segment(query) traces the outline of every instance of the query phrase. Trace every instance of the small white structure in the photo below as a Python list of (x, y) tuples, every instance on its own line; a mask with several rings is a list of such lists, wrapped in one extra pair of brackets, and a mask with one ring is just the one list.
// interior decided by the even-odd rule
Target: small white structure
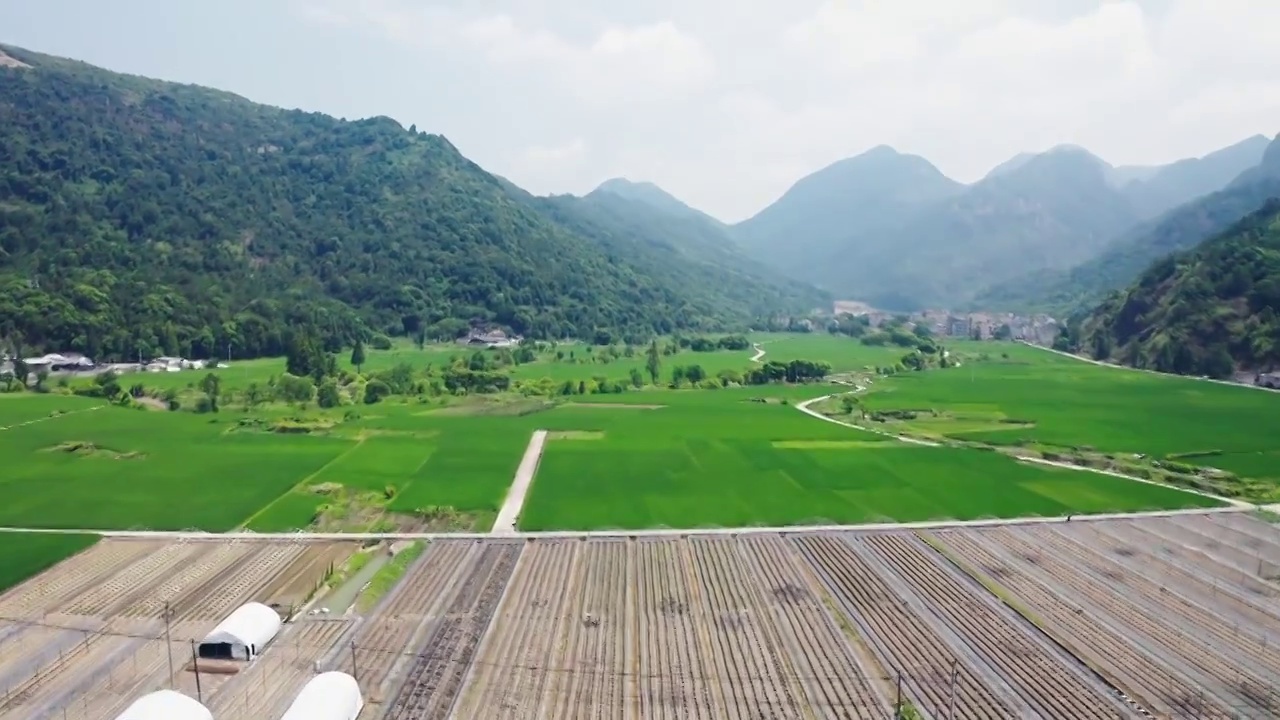
[(250, 660), (257, 656), (281, 629), (281, 618), (275, 610), (260, 603), (251, 602), (238, 608), (218, 625), (199, 645), (198, 652), (200, 658)]
[(135, 701), (118, 716), (115, 720), (213, 720), (211, 712), (199, 702), (186, 695), (170, 690), (160, 690), (144, 696)]
[(340, 672), (326, 672), (313, 677), (301, 691), (280, 720), (355, 720), (362, 710), (364, 703), (357, 681), (350, 675)]

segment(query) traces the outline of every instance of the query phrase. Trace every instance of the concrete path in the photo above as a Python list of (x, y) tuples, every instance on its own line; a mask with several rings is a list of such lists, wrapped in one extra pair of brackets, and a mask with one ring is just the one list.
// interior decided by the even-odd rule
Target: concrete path
[(507, 495), (494, 523), (491, 534), (500, 535), (511, 535), (517, 532), (518, 519), (528, 491), (536, 474), (547, 436), (547, 430), (536, 430), (532, 435), (515, 475)]
[[(619, 538), (689, 536), (732, 536), (754, 534), (796, 534), (858, 531), (862, 532), (1042, 524), (1067, 522), (1067, 516), (1052, 517), (987, 518), (974, 520), (936, 520), (896, 523), (841, 524), (715, 528), (624, 530), (511, 532), (502, 534), (429, 532), (413, 533), (256, 533), (245, 531), (226, 532), (68, 529), (40, 529), (0, 527), (0, 533), (79, 534), (94, 534), (109, 538), (191, 541), (228, 541), (279, 540), (318, 541), (373, 540), (491, 539), (495, 537), (531, 539)], [(1071, 522), (1152, 518), (1246, 512), (1246, 508), (1245, 507), (1203, 508), (1126, 513), (1072, 514)]]

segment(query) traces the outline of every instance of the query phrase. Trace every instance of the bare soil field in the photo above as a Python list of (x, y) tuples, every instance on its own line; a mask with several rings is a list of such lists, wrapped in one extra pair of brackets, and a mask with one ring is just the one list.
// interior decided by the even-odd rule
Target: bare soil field
[[(355, 675), (367, 699), (361, 720), (560, 720), (869, 720), (891, 717), (899, 703), (921, 718), (1264, 718), (1280, 716), (1280, 588), (1266, 573), (1280, 558), (1280, 529), (1243, 514), (906, 531), (549, 539), (455, 539), (432, 542), (396, 587), (362, 617), (308, 616), (288, 625), (262, 656), (233, 676), (202, 673), (201, 696), (219, 720), (277, 717), (316, 670), (342, 670)], [(333, 544), (234, 542), (155, 543), (107, 540), (0, 597), (0, 718), (108, 720), (135, 696), (169, 684), (162, 612), (170, 601), (177, 690), (196, 696), (188, 645), (239, 602), (295, 592), (338, 551)]]
[[(267, 601), (281, 589), (300, 581), (312, 586), (323, 574), (315, 558), (334, 554), (334, 543), (196, 541), (168, 543), (108, 539), (0, 596), (0, 718), (110, 720), (141, 694), (169, 686), (196, 696), (196, 679), (191, 670), (192, 646), (237, 606), (249, 601)], [(201, 692), (207, 703), (229, 676), (206, 674), (201, 677)], [(169, 612), (169, 642), (165, 642), (165, 609)]]

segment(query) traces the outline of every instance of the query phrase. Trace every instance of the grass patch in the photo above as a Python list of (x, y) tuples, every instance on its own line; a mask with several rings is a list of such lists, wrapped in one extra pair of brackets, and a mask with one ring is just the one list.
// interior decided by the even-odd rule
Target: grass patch
[(655, 410), (665, 408), (665, 405), (601, 402), (597, 403), (591, 402), (571, 402), (563, 404), (563, 407), (572, 408), (618, 409), (639, 410)]
[(69, 557), (90, 547), (101, 538), (96, 535), (74, 535), (39, 533), (0, 533), (0, 579), (0, 592), (17, 585)]
[(771, 446), (776, 449), (803, 450), (845, 450), (859, 448), (867, 448), (884, 447), (888, 444), (883, 440), (787, 440), (771, 442)]
[(55, 446), (44, 449), (44, 452), (56, 452), (65, 453), (79, 457), (92, 458), (102, 458), (120, 460), (130, 460), (145, 459), (145, 455), (136, 451), (120, 452), (106, 448), (99, 447), (92, 443), (83, 441), (65, 441)]
[(405, 574), (412, 563), (422, 554), (426, 547), (425, 542), (414, 542), (401, 551), (374, 575), (369, 584), (360, 594), (356, 601), (356, 607), (359, 612), (366, 612), (375, 606), (379, 600), (396, 585)]
[(605, 433), (601, 431), (552, 431), (547, 433), (547, 440), (584, 440), (588, 441), (595, 440), (603, 440), (605, 437)]

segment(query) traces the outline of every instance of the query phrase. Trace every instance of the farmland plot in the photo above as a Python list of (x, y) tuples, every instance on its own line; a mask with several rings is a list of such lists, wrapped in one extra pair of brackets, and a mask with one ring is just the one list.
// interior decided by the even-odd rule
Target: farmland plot
[[(111, 720), (140, 695), (161, 687), (173, 687), (194, 697), (198, 690), (190, 666), (191, 647), (236, 607), (250, 600), (267, 601), (296, 582), (313, 583), (324, 573), (314, 560), (332, 555), (334, 544), (199, 541), (172, 543), (108, 539), (0, 596), (0, 718), (18, 720)], [(295, 634), (286, 630), (271, 647), (278, 650), (273, 663), (254, 667), (278, 670), (272, 680), (296, 691), (309, 675), (301, 654), (304, 645), (316, 646), (316, 636), (303, 630)], [(260, 717), (273, 711), (280, 702), (250, 683), (220, 717)], [(226, 675), (204, 674), (201, 690), (207, 702), (216, 702)], [(334, 632), (318, 640), (337, 640)], [(167, 641), (165, 613), (169, 616)]]

